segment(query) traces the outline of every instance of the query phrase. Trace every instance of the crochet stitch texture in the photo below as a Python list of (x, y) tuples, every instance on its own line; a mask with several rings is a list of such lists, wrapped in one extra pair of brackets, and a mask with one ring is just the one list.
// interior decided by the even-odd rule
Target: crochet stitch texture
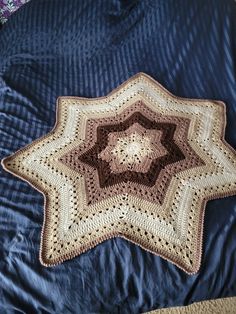
[(180, 98), (172, 95), (153, 79), (144, 73), (138, 73), (105, 97), (91, 99), (76, 97), (59, 97), (57, 103), (57, 123), (51, 132), (2, 161), (3, 167), (8, 171), (27, 181), (45, 195), (45, 209), (44, 222), (41, 239), (40, 260), (43, 265), (52, 266), (79, 255), (107, 239), (119, 236), (131, 241), (139, 246), (172, 262), (189, 274), (199, 271), (201, 259), (204, 212), (207, 200), (236, 194), (236, 164), (235, 151), (224, 141), (224, 136), (226, 120), (224, 103), (217, 101)]

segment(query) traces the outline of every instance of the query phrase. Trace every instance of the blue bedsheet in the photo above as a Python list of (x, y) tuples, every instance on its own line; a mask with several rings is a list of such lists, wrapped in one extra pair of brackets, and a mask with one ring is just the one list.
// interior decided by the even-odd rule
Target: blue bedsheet
[[(13, 15), (0, 31), (0, 159), (10, 154), (51, 130), (55, 122), (56, 98), (61, 95), (71, 95), (93, 97), (105, 95), (131, 76), (140, 71), (145, 72), (153, 77), (175, 94), (183, 97), (216, 99), (225, 101), (227, 108), (227, 118), (226, 139), (235, 149), (236, 145), (236, 3), (232, 0), (146, 0), (142, 1), (108, 0), (47, 0), (32, 0)], [(117, 238), (107, 241), (86, 253), (56, 267), (46, 268), (39, 263), (40, 234), (43, 221), (43, 196), (24, 182), (1, 169), (0, 182), (0, 313), (142, 313), (149, 310), (164, 307), (189, 304), (195, 301), (236, 295), (236, 196), (212, 201), (207, 204), (205, 220), (202, 265), (198, 274), (189, 276), (172, 264), (122, 239)]]

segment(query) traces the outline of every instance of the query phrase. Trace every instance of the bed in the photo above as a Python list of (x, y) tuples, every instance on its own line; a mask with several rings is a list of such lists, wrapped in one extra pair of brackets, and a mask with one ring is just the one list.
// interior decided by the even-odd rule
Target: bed
[[(12, 15), (0, 30), (0, 133), (1, 159), (11, 154), (52, 130), (56, 117), (56, 101), (59, 96), (77, 96), (91, 98), (105, 96), (139, 71), (148, 74), (175, 95), (188, 98), (220, 100), (225, 103), (227, 121), (225, 139), (232, 147), (236, 148), (236, 3), (230, 0), (200, 1), (177, 0), (143, 1), (105, 0), (101, 1), (51, 0), (31, 0)], [(23, 181), (1, 169), (0, 184), (0, 229), (0, 305), (1, 313), (139, 313), (211, 299), (236, 296), (236, 195), (207, 202), (205, 214), (203, 240), (203, 250), (200, 269), (196, 274), (190, 275), (168, 261), (147, 251), (127, 240), (117, 237), (106, 241), (81, 255), (54, 267), (44, 267), (39, 260), (40, 236), (43, 220), (43, 195)]]

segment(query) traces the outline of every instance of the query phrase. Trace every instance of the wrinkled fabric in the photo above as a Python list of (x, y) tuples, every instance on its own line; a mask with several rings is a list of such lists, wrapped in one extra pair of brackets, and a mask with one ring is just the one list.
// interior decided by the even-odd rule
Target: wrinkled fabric
[[(150, 75), (173, 93), (183, 97), (215, 99), (225, 101), (227, 110), (227, 124), (225, 138), (230, 145), (236, 147), (236, 7), (234, 0), (165, 0), (147, 1), (103, 0), (99, 1), (57, 0), (32, 0), (11, 16), (0, 32), (0, 158), (7, 156), (51, 130), (55, 122), (56, 98), (62, 95), (70, 95), (86, 97), (96, 97), (106, 95), (131, 76), (141, 71)], [(236, 295), (236, 196), (208, 202), (205, 215), (202, 264), (199, 272), (195, 275), (188, 275), (168, 261), (156, 256), (125, 240), (118, 238), (106, 241), (82, 255), (55, 267), (47, 268), (39, 263), (40, 234), (43, 221), (43, 196), (28, 184), (1, 169), (0, 182), (0, 313), (139, 313), (158, 308), (189, 304), (195, 301)]]

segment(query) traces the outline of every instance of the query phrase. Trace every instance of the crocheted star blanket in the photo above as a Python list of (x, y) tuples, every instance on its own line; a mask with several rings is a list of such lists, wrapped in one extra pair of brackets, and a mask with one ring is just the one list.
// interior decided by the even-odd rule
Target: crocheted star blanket
[(224, 103), (218, 101), (185, 99), (174, 96), (146, 74), (138, 73), (107, 96), (98, 98), (60, 97), (57, 102), (57, 120), (54, 129), (48, 134), (3, 160), (2, 164), (6, 170), (27, 181), (45, 196), (45, 207), (44, 222), (41, 239), (40, 260), (43, 265), (52, 266), (79, 255), (107, 239), (119, 236), (131, 241), (139, 246), (172, 262), (189, 274), (199, 271), (201, 259), (204, 212), (206, 202), (211, 199), (236, 194), (236, 153), (224, 140), (226, 119)]

